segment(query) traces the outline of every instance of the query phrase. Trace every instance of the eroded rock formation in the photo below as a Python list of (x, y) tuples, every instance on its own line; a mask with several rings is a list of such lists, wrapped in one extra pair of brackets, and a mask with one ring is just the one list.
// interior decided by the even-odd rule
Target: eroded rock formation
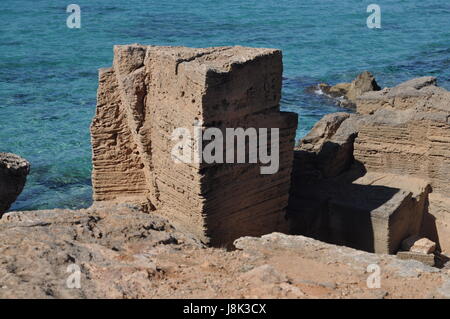
[[(136, 207), (128, 205), (97, 204), (92, 208), (75, 211), (63, 210), (17, 212), (7, 213), (0, 221), (0, 298), (249, 298), (450, 298), (450, 277), (447, 269), (439, 269), (427, 266), (417, 261), (399, 260), (393, 256), (372, 254), (345, 247), (330, 245), (304, 236), (291, 236), (275, 233), (260, 237), (243, 237), (234, 242), (238, 250), (228, 251), (218, 248), (208, 248), (193, 238), (174, 229), (167, 220), (153, 214), (144, 214)], [(367, 267), (371, 264), (381, 265), (381, 289), (371, 289), (367, 288)], [(80, 270), (78, 289), (72, 278), (75, 269)]]
[(292, 231), (335, 243), (375, 252), (394, 253), (399, 249), (401, 241), (409, 236), (421, 234), (439, 243), (442, 250), (450, 253), (450, 236), (448, 224), (450, 220), (450, 182), (450, 92), (436, 86), (436, 78), (424, 77), (405, 82), (393, 88), (362, 94), (357, 101), (357, 110), (360, 114), (335, 113), (325, 116), (298, 145), (295, 152), (294, 177), (289, 209)]
[(0, 153), (0, 216), (10, 208), (11, 204), (15, 201), (22, 191), (25, 185), (27, 176), (30, 170), (30, 164), (24, 159), (17, 155), (9, 153)]
[[(95, 201), (114, 201), (140, 203), (166, 217), (177, 226), (214, 245), (224, 245), (243, 235), (258, 235), (285, 228), (284, 212), (287, 205), (293, 155), (292, 151), (297, 123), (297, 114), (279, 112), (281, 89), (282, 58), (279, 50), (238, 47), (224, 47), (200, 49), (130, 45), (115, 47), (113, 68), (100, 70), (97, 112), (91, 127), (93, 151), (93, 184)], [(192, 128), (196, 122), (201, 124), (201, 129), (215, 127), (223, 131), (227, 128), (280, 128), (279, 171), (272, 175), (261, 175), (259, 164), (175, 163), (170, 153), (175, 144), (172, 140), (172, 132), (177, 128)]]

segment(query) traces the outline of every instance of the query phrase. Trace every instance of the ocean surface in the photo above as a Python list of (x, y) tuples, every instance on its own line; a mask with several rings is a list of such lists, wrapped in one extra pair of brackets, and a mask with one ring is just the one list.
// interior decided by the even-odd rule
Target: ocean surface
[[(32, 171), (24, 191), (12, 208), (17, 210), (88, 207), (91, 202), (91, 156), (89, 126), (95, 110), (97, 82), (97, 68), (111, 66), (113, 45), (136, 43), (162, 45), (180, 45), (198, 47), (233, 45), (281, 48), (284, 55), (284, 80), (282, 109), (296, 112), (300, 115), (297, 137), (303, 137), (324, 114), (342, 110), (324, 97), (305, 93), (305, 87), (322, 82), (332, 83), (350, 81), (361, 71), (370, 70), (383, 88), (414, 77), (429, 75), (438, 76), (440, 86), (450, 89), (450, 0), (340, 0), (229, 0), (225, 1), (197, 0), (166, 0), (162, 1), (130, 0), (70, 0), (2, 0), (0, 5), (0, 151), (17, 153), (28, 159), (32, 165)], [(66, 6), (76, 2), (81, 8), (81, 29), (69, 29), (66, 25)], [(381, 29), (369, 29), (366, 24), (367, 6), (376, 2), (381, 8)]]

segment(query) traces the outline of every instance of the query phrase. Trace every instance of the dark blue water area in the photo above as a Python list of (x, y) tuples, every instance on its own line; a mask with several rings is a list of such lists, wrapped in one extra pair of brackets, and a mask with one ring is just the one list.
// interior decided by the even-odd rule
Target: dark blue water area
[[(283, 50), (284, 80), (281, 109), (299, 113), (298, 139), (304, 136), (323, 115), (342, 110), (327, 98), (305, 92), (306, 88), (320, 82), (334, 83), (351, 81), (361, 71), (370, 70), (383, 88), (414, 77), (432, 75), (438, 77), (440, 86), (450, 89), (450, 2), (446, 0), (382, 0), (378, 1), (352, 0), (260, 0), (198, 1), (93, 0), (73, 1), (81, 7), (81, 29), (68, 29), (66, 8), (71, 2), (59, 0), (2, 0), (0, 6), (0, 119), (0, 150), (20, 154), (32, 162), (32, 171), (25, 189), (12, 209), (86, 208), (91, 202), (91, 155), (89, 126), (95, 110), (98, 75), (96, 69), (111, 66), (113, 45), (136, 43), (160, 45), (180, 45), (198, 47), (237, 45), (278, 48)], [(380, 6), (382, 15), (382, 29), (369, 29), (366, 24), (368, 5), (375, 2)]]

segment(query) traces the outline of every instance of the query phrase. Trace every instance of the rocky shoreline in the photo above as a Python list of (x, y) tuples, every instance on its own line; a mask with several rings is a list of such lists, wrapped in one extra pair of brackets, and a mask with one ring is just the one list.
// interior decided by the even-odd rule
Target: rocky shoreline
[[(293, 150), (296, 116), (278, 111), (281, 92), (281, 52), (277, 50), (234, 47), (195, 49), (132, 45), (116, 47), (113, 68), (100, 70), (97, 112), (92, 125), (94, 205), (88, 209), (17, 212), (6, 212), (0, 220), (0, 298), (254, 298), (450, 298), (450, 202), (450, 92), (438, 87), (436, 78), (426, 77), (411, 80), (392, 88), (381, 89), (370, 72), (361, 73), (352, 83), (332, 85), (319, 84), (320, 90), (356, 112), (327, 114)], [(209, 125), (282, 127), (280, 173), (260, 177), (258, 165), (172, 165), (169, 143), (165, 136), (172, 126), (181, 126), (200, 116)], [(30, 167), (28, 162), (11, 154), (0, 153), (0, 214), (4, 213), (22, 190)], [(81, 268), (81, 287), (73, 289), (67, 287), (68, 269), (71, 264)], [(381, 268), (381, 288), (372, 289), (367, 286), (370, 264)], [(184, 113), (176, 111), (173, 106), (182, 107)]]

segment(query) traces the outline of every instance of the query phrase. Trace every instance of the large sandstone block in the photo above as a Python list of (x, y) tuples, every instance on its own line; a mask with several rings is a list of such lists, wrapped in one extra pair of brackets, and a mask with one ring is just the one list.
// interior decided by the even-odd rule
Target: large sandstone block
[[(201, 49), (130, 45), (115, 47), (113, 68), (100, 70), (97, 111), (91, 127), (93, 151), (93, 176), (94, 200), (142, 203), (167, 218), (176, 226), (191, 232), (204, 241), (214, 245), (226, 245), (242, 235), (257, 235), (285, 229), (284, 211), (287, 205), (293, 156), (292, 151), (297, 123), (297, 115), (278, 111), (281, 92), (282, 56), (279, 50), (238, 47), (224, 47)], [(207, 128), (214, 127), (224, 132), (226, 128), (279, 128), (279, 170), (276, 174), (261, 175), (259, 163), (238, 164), (222, 163), (177, 163), (173, 160), (171, 152), (175, 144), (171, 134), (178, 128), (192, 128), (196, 122), (202, 132)]]

